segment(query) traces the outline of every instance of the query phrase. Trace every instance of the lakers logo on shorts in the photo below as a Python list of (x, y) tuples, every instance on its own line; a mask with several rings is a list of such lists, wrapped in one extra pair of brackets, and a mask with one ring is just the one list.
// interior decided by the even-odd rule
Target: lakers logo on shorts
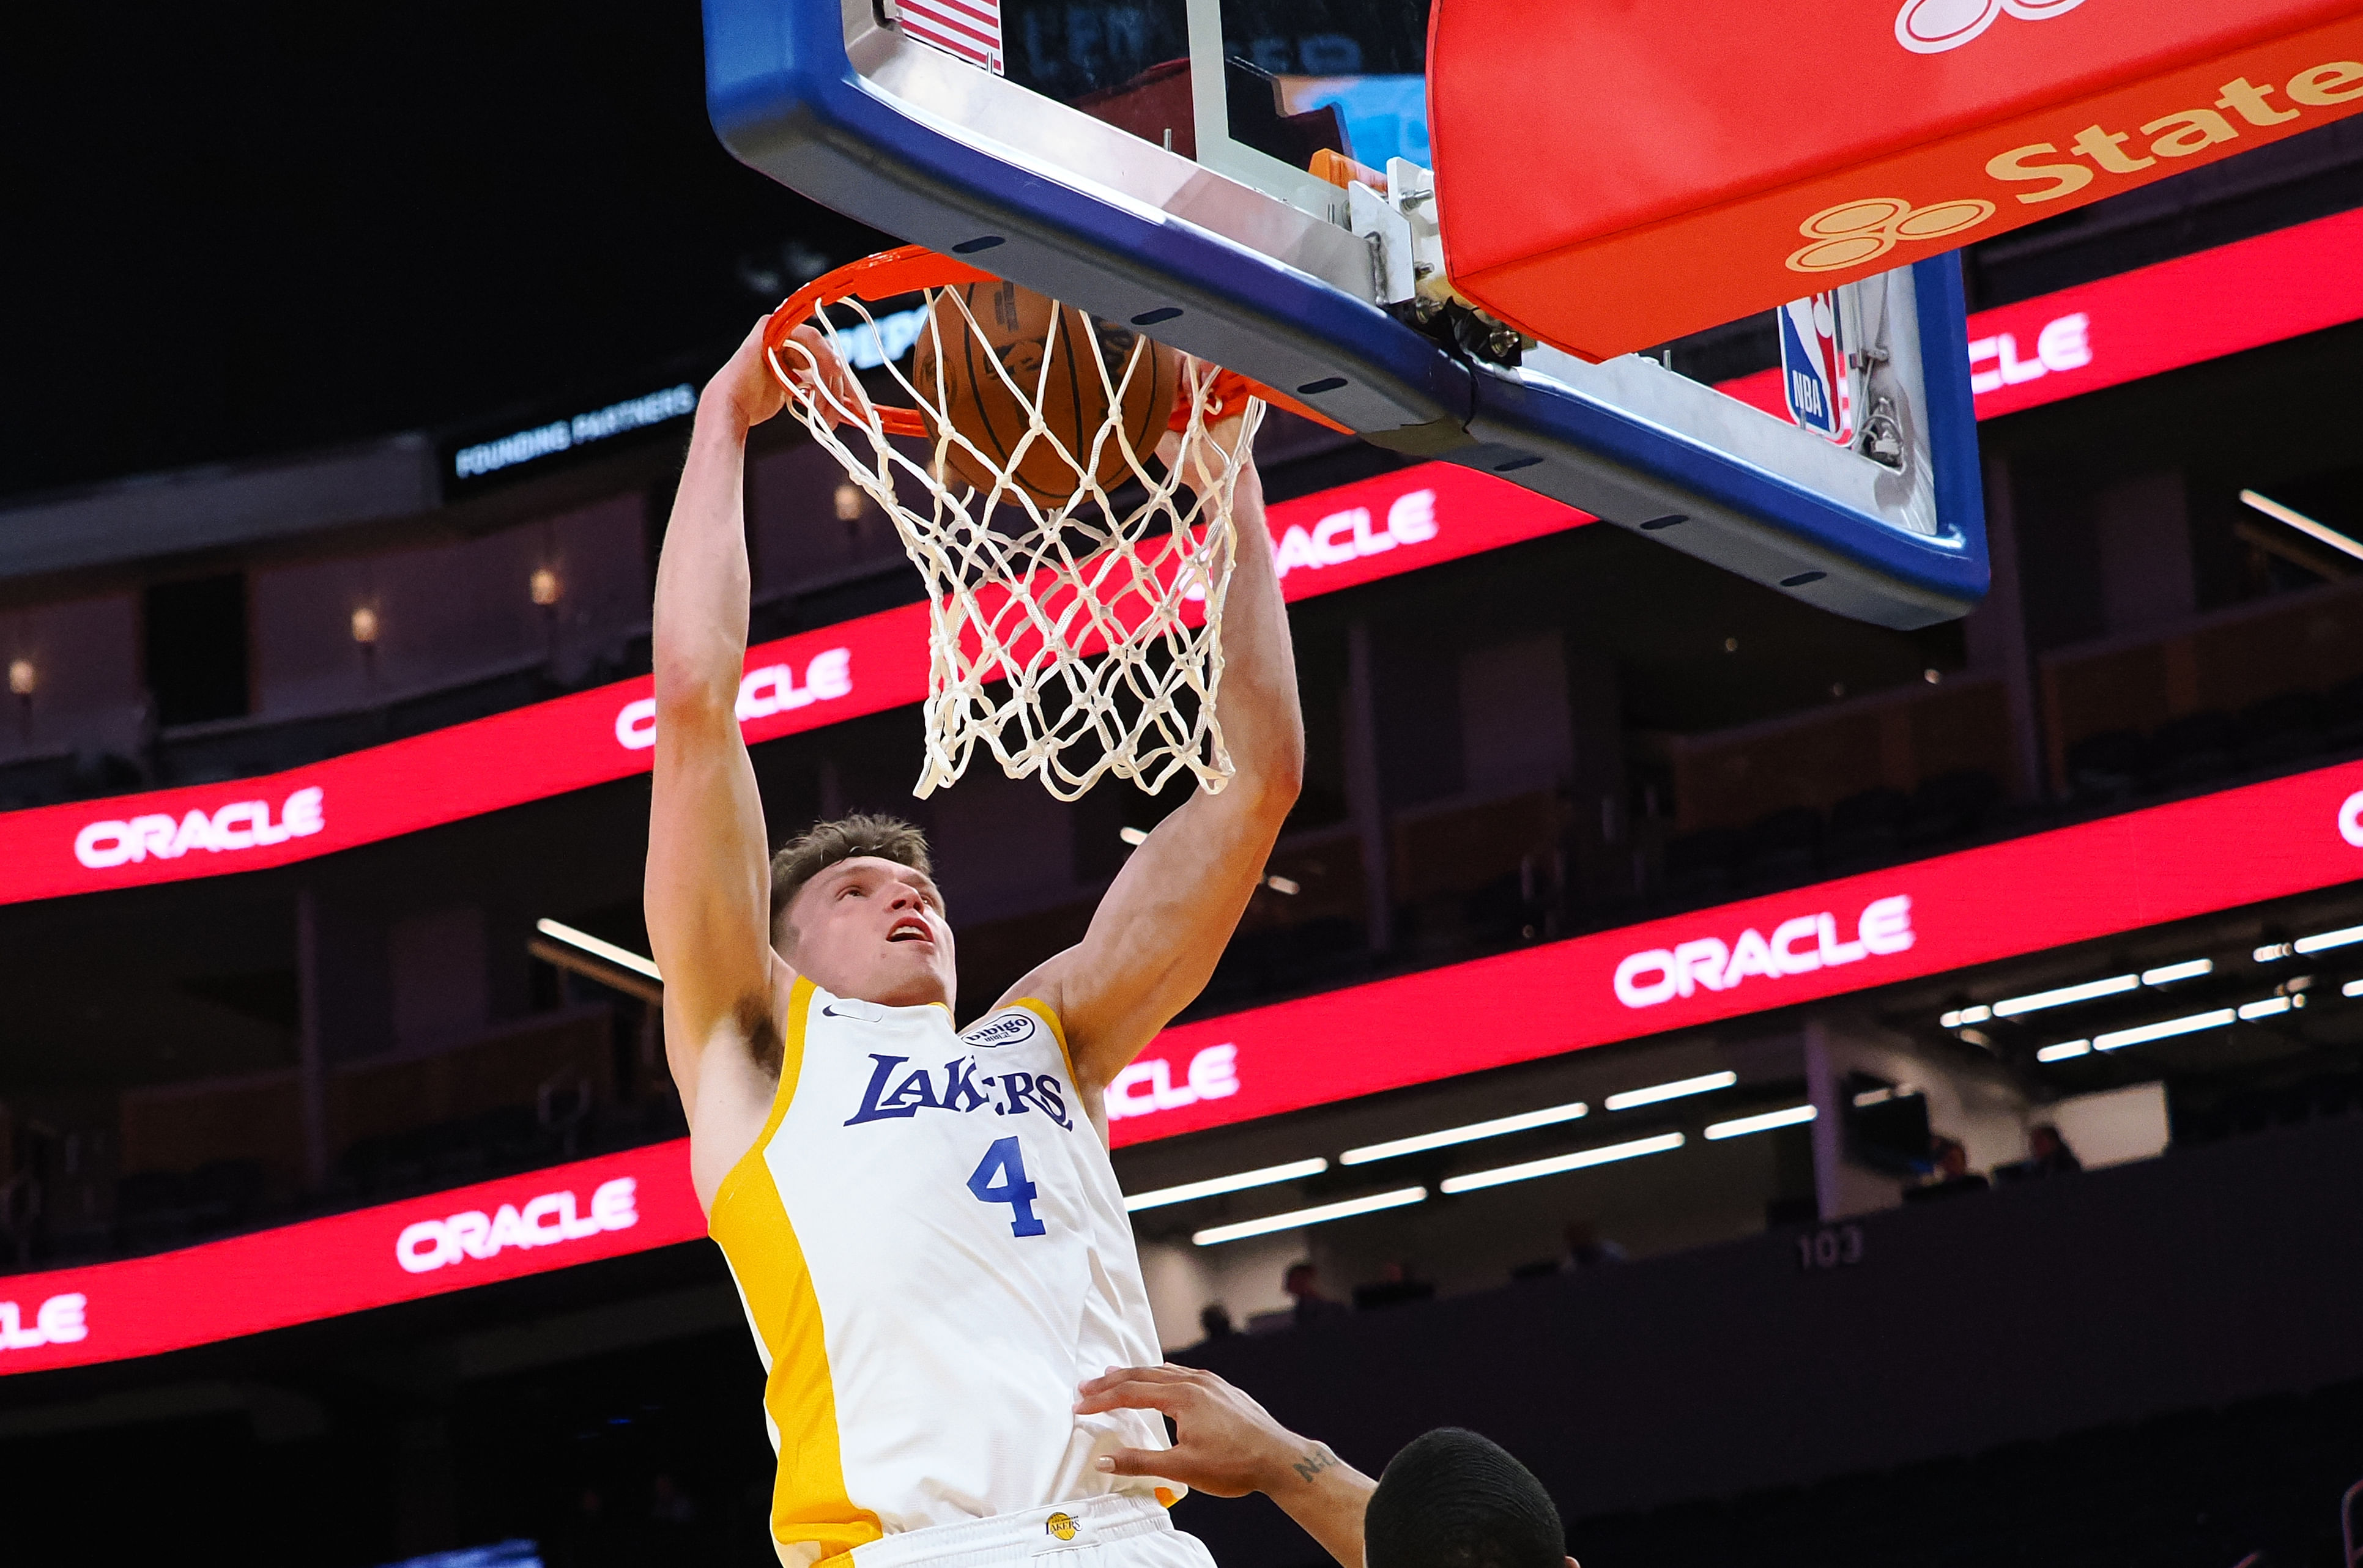
[(1970, 197), (1918, 207), (1899, 198), (1867, 198), (1841, 204), (1815, 214), (1799, 226), (1799, 231), (1812, 241), (1787, 258), (1788, 268), (1803, 272), (1820, 272), (1852, 268), (1885, 254), (1902, 241), (1940, 238), (1970, 229), (1992, 215), (1996, 209), (1991, 202)]
[(1063, 1541), (1071, 1540), (1076, 1536), (1078, 1527), (1076, 1520), (1070, 1514), (1060, 1511), (1052, 1513), (1046, 1518), (1046, 1532)]

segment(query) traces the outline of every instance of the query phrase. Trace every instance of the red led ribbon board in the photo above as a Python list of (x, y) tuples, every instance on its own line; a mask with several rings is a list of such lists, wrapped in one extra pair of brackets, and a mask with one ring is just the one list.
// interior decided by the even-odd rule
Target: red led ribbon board
[[(2363, 763), (2356, 763), (1694, 913), (1168, 1029), (1110, 1088), (1111, 1143), (1121, 1147), (1922, 977), (2363, 878)], [(705, 1233), (688, 1180), (687, 1140), (140, 1259), (0, 1278), (0, 1375), (151, 1354), (693, 1239)]]
[(2363, 878), (2363, 764), (2358, 762), (1672, 918), (1168, 1029), (1110, 1088), (1111, 1141), (1121, 1145), (1258, 1118), (2025, 955)]
[[(278, 866), (645, 771), (653, 714), (645, 679), (607, 687), (266, 778), (0, 814), (0, 903)], [(2355, 211), (1983, 313), (1969, 320), (1977, 415), (1987, 418), (2363, 318), (2363, 213)], [(1291, 602), (1580, 525), (1585, 515), (1466, 469), (1431, 464), (1273, 506), (1269, 517)], [(926, 610), (916, 604), (752, 648), (741, 722), (749, 741), (771, 739), (923, 700), (926, 687)], [(1720, 390), (1784, 419), (1777, 369), (1721, 384)]]
[[(652, 683), (643, 677), (262, 778), (0, 814), (0, 904), (283, 866), (647, 771), (654, 738)], [(1284, 597), (1299, 600), (1581, 525), (1589, 515), (1470, 469), (1429, 463), (1269, 508)], [(744, 734), (753, 744), (925, 700), (928, 677), (927, 609), (915, 603), (750, 648), (738, 707)]]
[(690, 1183), (686, 1139), (133, 1260), (0, 1277), (0, 1376), (148, 1355), (410, 1300), (703, 1237), (706, 1230)]
[[(2346, 766), (1743, 903), (1169, 1029), (1113, 1087), (1111, 1140), (1120, 1147), (1987, 962), (2363, 878), (2363, 764)], [(0, 1278), (0, 1375), (161, 1353), (697, 1238), (705, 1232), (687, 1181), (687, 1142), (679, 1142), (145, 1258)], [(645, 679), (621, 683), (266, 778), (0, 815), (0, 902), (283, 864), (644, 771), (652, 714)], [(2363, 213), (2350, 213), (1982, 314), (1969, 323), (1984, 418), (2363, 317)], [(1585, 516), (1466, 469), (1427, 465), (1271, 508), (1270, 522), (1292, 602), (1578, 525)], [(753, 742), (921, 700), (926, 681), (925, 609), (915, 604), (750, 650), (741, 723)], [(96, 869), (78, 862), (73, 841), (91, 823), (161, 817), (177, 839), (191, 811), (205, 812), (208, 845)], [(2067, 365), (2057, 346), (2040, 378), (2025, 370), (2057, 321), (2082, 314), (2090, 363)], [(1778, 414), (1777, 370), (1722, 389)], [(614, 1187), (633, 1182), (627, 1225)]]
[(1458, 290), (1500, 317), (1585, 359), (1604, 359), (1920, 259), (2339, 119), (2363, 106), (2363, 20), (2350, 0), (1834, 0), (1806, 9), (1747, 0), (1651, 6), (1617, 0), (1436, 0), (1428, 50), (1430, 117), (1447, 268)]

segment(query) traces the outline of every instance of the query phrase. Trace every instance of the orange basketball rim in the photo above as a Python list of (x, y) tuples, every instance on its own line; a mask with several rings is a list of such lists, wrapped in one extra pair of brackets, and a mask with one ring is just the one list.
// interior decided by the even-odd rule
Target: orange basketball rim
[[(797, 398), (826, 397), (783, 363), (782, 356), (797, 327), (814, 320), (820, 310), (849, 299), (873, 304), (897, 296), (961, 284), (997, 282), (993, 274), (915, 244), (880, 252), (831, 271), (797, 290), (769, 316), (762, 333), (766, 357), (774, 376)], [(1344, 434), (1351, 430), (1293, 398), (1223, 369), (1197, 387), (1210, 424), (1235, 413), (1241, 398), (1250, 396)], [(916, 408), (872, 405), (879, 429), (889, 435), (925, 439), (932, 434), (926, 416)], [(1188, 425), (1188, 407), (1178, 403), (1169, 425), (1177, 431)], [(841, 419), (860, 421), (863, 412), (850, 407), (836, 411)], [(1186, 381), (1181, 396), (1190, 396)]]

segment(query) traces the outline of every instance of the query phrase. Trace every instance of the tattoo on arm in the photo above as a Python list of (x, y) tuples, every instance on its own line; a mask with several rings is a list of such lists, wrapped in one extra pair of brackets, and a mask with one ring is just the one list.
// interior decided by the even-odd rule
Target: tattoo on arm
[(1317, 1447), (1299, 1460), (1292, 1463), (1292, 1467), (1301, 1479), (1309, 1483), (1321, 1472), (1338, 1466), (1341, 1463), (1326, 1444)]

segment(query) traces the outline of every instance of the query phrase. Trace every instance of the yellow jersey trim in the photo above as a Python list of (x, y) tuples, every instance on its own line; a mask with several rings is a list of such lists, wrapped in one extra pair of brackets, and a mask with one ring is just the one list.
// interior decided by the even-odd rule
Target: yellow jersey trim
[(770, 1524), (776, 1547), (804, 1547), (816, 1562), (846, 1568), (851, 1550), (884, 1535), (875, 1514), (852, 1504), (845, 1480), (836, 1402), (826, 1352), (825, 1326), (805, 1258), (765, 1156), (793, 1099), (805, 1046), (806, 1024), (815, 987), (799, 976), (790, 994), (778, 1091), (761, 1134), (718, 1189), (708, 1228), (732, 1268), (770, 1364), (763, 1400), (780, 1455)]
[(1035, 998), (1020, 998), (1008, 1004), (1026, 1010), (1043, 1022), (1052, 1033), (1067, 1068), (1071, 1084), (1074, 1080), (1076, 1069), (1061, 1022), (1056, 1011), (1046, 1003)]
[(800, 1073), (804, 1046), (806, 1017), (815, 985), (799, 974), (792, 984), (778, 1084), (766, 1122), (751, 1146), (727, 1174), (718, 1187), (709, 1214), (709, 1236), (715, 1234), (716, 1221), (751, 1168), (761, 1166), (763, 1153), (776, 1134), (791, 1103)]

